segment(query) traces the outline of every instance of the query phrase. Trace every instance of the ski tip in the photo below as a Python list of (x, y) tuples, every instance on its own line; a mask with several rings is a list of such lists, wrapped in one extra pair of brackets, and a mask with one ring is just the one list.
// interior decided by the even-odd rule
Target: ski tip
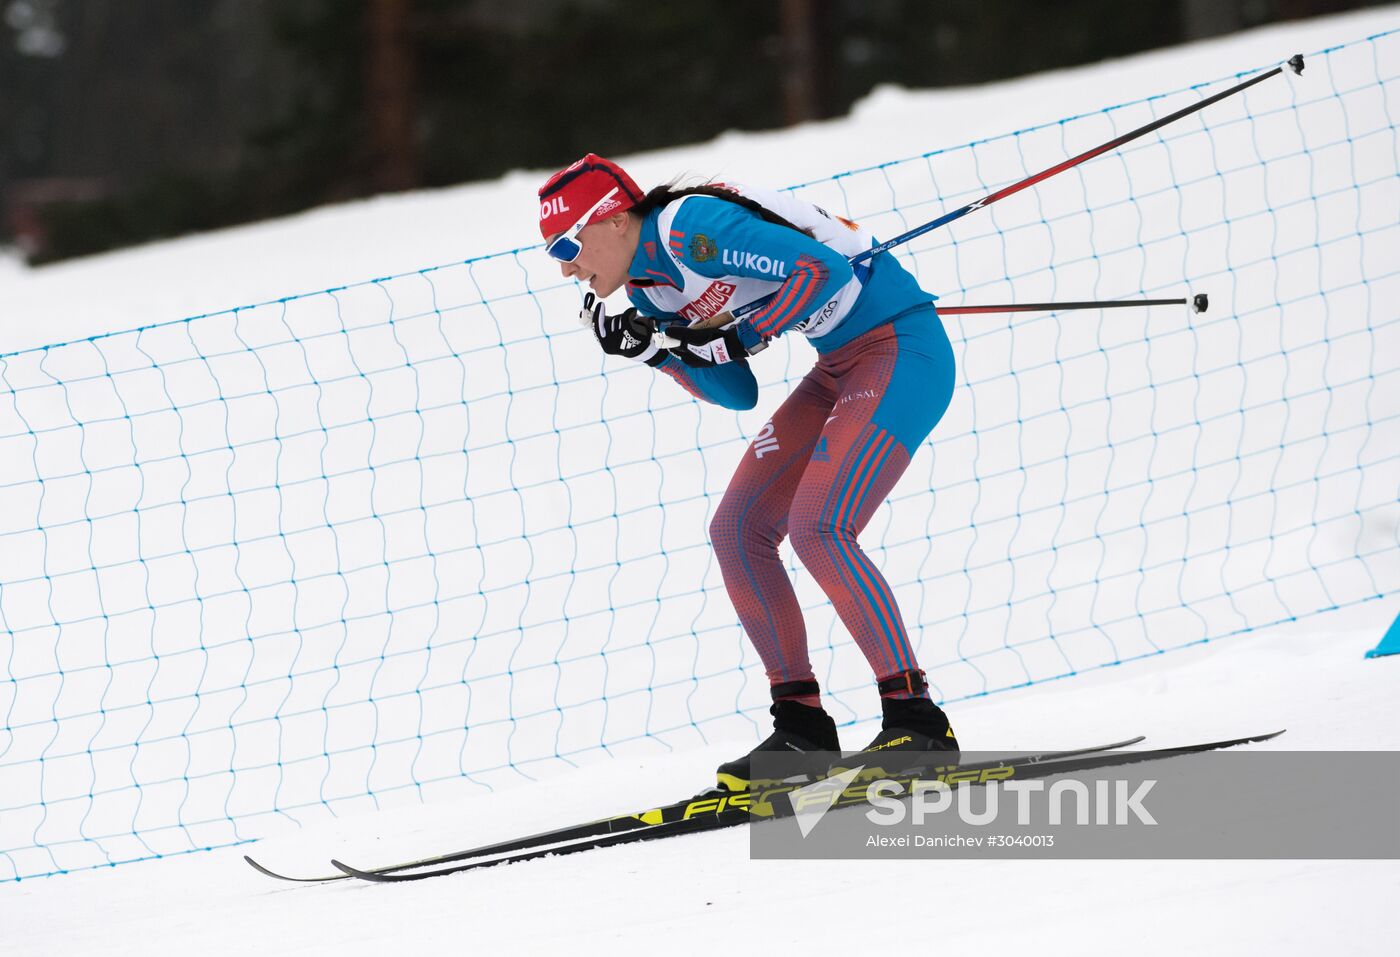
[(280, 879), (288, 879), (283, 876), (272, 871), (262, 865), (250, 856), (245, 854), (243, 858), (247, 864), (260, 873), (273, 878)]
[(380, 875), (373, 872), (365, 871), (355, 868), (333, 858), (330, 862), (333, 867), (342, 872), (345, 876), (370, 881), (379, 881), (382, 879)]
[(245, 862), (254, 869), (265, 876), (282, 881), (301, 883), (323, 883), (344, 880), (344, 875), (334, 875), (307, 877), (295, 877), (273, 871), (247, 855), (242, 855)]

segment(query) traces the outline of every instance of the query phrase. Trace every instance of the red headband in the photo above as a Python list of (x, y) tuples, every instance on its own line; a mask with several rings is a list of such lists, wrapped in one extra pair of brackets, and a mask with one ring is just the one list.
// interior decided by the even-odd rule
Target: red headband
[(583, 158), (552, 176), (539, 190), (541, 235), (548, 239), (574, 226), (582, 216), (610, 190), (618, 188), (619, 192), (607, 203), (598, 208), (589, 219), (589, 225), (631, 208), (643, 199), (643, 194), (631, 177), (617, 164), (590, 152)]

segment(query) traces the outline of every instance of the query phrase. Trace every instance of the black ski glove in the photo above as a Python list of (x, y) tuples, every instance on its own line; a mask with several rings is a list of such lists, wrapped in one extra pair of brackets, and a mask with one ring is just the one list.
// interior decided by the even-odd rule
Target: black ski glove
[(611, 316), (606, 314), (604, 302), (589, 291), (585, 297), (579, 316), (581, 324), (591, 328), (602, 349), (606, 354), (619, 356), (656, 365), (664, 360), (664, 354), (654, 342), (655, 324), (651, 318), (643, 316), (634, 308), (629, 308), (621, 313)]

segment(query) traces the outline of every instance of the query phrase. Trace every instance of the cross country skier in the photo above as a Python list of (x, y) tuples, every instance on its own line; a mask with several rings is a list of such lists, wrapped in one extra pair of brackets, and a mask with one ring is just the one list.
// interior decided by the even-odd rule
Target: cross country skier
[[(764, 664), (771, 688), (775, 732), (747, 755), (720, 766), (719, 783), (729, 789), (745, 789), (753, 753), (840, 751), (836, 726), (824, 709), (809, 658), (803, 617), (777, 548), (786, 535), (874, 669), (882, 705), (883, 729), (865, 750), (880, 751), (884, 768), (934, 750), (943, 761), (959, 748), (945, 713), (933, 703), (890, 587), (856, 539), (950, 403), (955, 358), (931, 297), (892, 256), (880, 255), (852, 269), (847, 259), (875, 244), (867, 230), (785, 193), (713, 184), (690, 188), (662, 185), (644, 195), (626, 171), (591, 153), (555, 175), (539, 190), (541, 231), (564, 276), (590, 285), (582, 313), (605, 353), (647, 363), (699, 398), (732, 409), (750, 409), (757, 401), (757, 383), (746, 361), (777, 336), (794, 329), (809, 337), (819, 360), (755, 438), (735, 473), (710, 526), (711, 540), (738, 617)], [(633, 308), (609, 317), (602, 300), (625, 285)], [(767, 297), (767, 303), (734, 322), (732, 312)], [(664, 350), (653, 338), (658, 330), (680, 344)]]

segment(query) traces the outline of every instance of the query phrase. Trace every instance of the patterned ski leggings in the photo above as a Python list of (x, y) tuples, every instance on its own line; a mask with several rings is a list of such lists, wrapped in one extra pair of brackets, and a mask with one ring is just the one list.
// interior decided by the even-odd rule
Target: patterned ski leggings
[(952, 397), (955, 358), (940, 320), (931, 307), (898, 317), (822, 357), (755, 438), (731, 480), (709, 530), (730, 597), (748, 636), (759, 652), (771, 684), (813, 679), (805, 627), (795, 592), (779, 556), (779, 543), (789, 535), (798, 558), (830, 600), (878, 678), (919, 667), (889, 584), (858, 544), (857, 537), (908, 466), (910, 457), (942, 417)]

